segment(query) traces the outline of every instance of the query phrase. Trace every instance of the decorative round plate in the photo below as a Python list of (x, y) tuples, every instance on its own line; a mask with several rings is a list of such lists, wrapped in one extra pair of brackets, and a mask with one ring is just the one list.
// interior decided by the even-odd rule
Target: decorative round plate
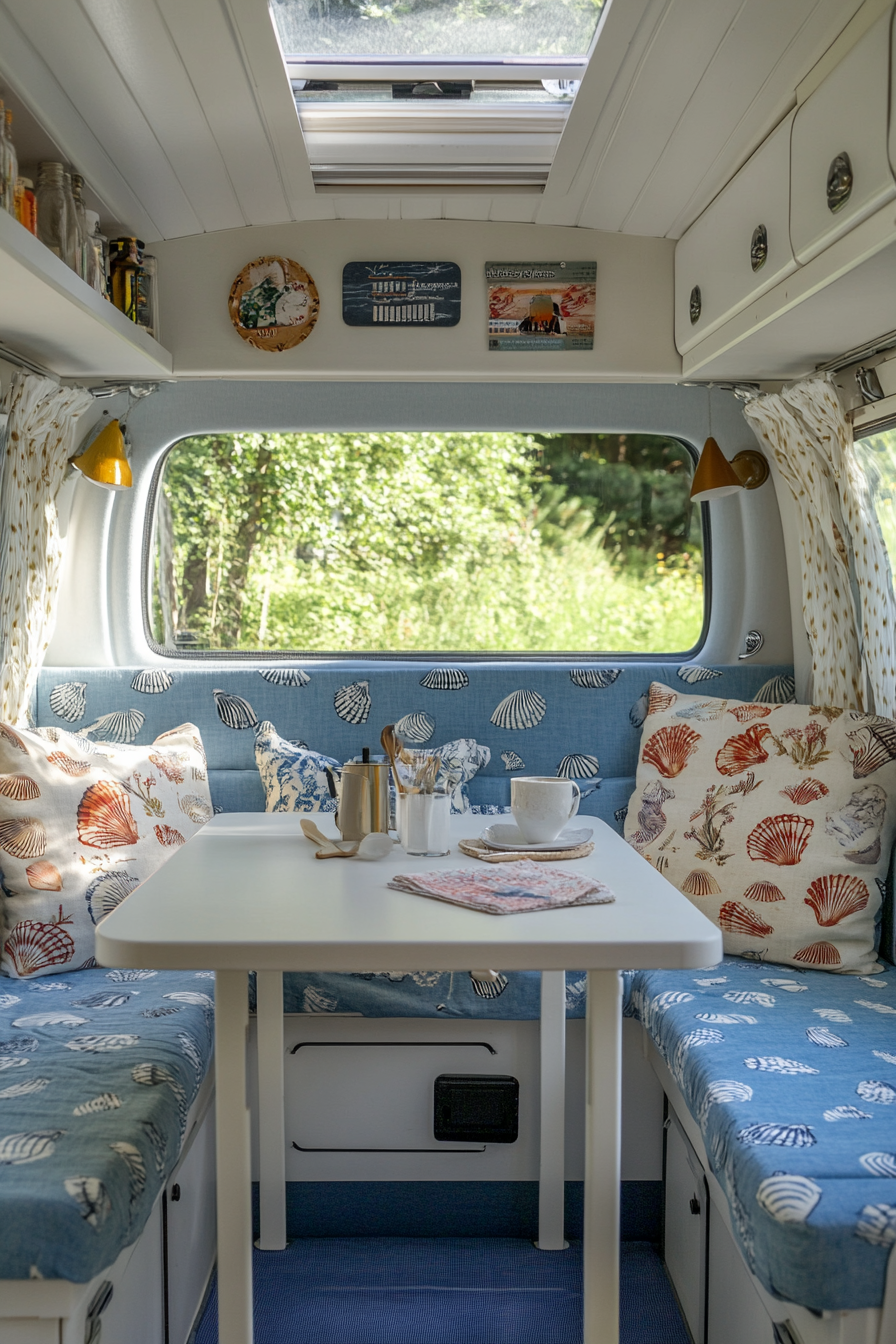
[(512, 824), (492, 824), (481, 833), (480, 839), (489, 849), (506, 852), (527, 851), (531, 852), (544, 851), (558, 852), (564, 849), (576, 848), (588, 842), (592, 838), (593, 828), (585, 828), (579, 829), (565, 828), (552, 842), (529, 843), (525, 841), (518, 827)]
[(292, 348), (305, 339), (313, 328), (319, 313), (319, 296), (313, 279), (299, 264), (288, 258), (277, 256), (264, 256), (255, 259), (242, 269), (233, 282), (228, 299), (230, 318), (239, 335), (255, 348), (273, 352)]

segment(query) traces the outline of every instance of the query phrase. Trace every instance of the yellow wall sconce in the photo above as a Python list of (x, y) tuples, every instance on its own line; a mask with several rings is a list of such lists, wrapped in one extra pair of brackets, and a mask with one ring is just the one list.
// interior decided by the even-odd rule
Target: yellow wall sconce
[(730, 460), (726, 459), (714, 437), (709, 437), (706, 441), (694, 474), (690, 494), (691, 501), (700, 502), (704, 500), (719, 499), (743, 489), (753, 490), (764, 484), (770, 475), (767, 461), (761, 453), (751, 449), (743, 450)]
[(119, 419), (111, 419), (104, 427), (84, 452), (70, 459), (71, 466), (87, 479), (109, 490), (121, 490), (131, 488), (133, 483), (132, 470), (126, 454), (126, 446)]

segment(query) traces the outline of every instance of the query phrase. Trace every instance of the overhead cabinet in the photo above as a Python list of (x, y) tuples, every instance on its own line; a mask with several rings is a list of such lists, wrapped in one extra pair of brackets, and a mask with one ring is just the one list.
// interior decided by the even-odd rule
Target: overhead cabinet
[(791, 241), (797, 262), (805, 264), (881, 207), (896, 198), (896, 177), (892, 168), (896, 155), (896, 120), (891, 125), (890, 90), (893, 67), (893, 14), (889, 11), (876, 22), (796, 112), (791, 143)]
[(789, 114), (679, 241), (675, 255), (675, 332), (677, 348), (683, 355), (753, 300), (768, 291), (797, 267), (790, 244), (790, 136), (794, 113)]

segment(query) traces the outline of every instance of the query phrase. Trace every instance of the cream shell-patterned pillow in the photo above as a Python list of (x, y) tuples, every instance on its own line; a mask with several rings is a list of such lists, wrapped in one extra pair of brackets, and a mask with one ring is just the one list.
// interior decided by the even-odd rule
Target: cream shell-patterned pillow
[(2, 972), (14, 978), (29, 978), (76, 970), (94, 964), (94, 926), (213, 816), (207, 777), (206, 759), (198, 729), (189, 723), (161, 735), (149, 746), (124, 746), (99, 742), (55, 728), (25, 730), (0, 723), (0, 900), (3, 919)]
[(896, 829), (896, 721), (831, 707), (748, 703), (681, 694), (659, 682), (651, 685), (634, 790), (624, 824), (627, 841), (722, 929), (726, 953), (801, 967), (864, 974), (880, 969), (876, 959), (876, 920)]

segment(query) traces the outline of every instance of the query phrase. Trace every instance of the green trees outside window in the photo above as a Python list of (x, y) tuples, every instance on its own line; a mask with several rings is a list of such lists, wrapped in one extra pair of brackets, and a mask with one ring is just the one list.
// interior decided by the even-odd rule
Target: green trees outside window
[(148, 604), (152, 631), (158, 644), (174, 649), (250, 649), (326, 651), (584, 651), (685, 652), (697, 644), (703, 625), (701, 513), (688, 502), (693, 460), (680, 442), (659, 436), (602, 434), (434, 433), (220, 434), (184, 439), (168, 453), (158, 491)]

